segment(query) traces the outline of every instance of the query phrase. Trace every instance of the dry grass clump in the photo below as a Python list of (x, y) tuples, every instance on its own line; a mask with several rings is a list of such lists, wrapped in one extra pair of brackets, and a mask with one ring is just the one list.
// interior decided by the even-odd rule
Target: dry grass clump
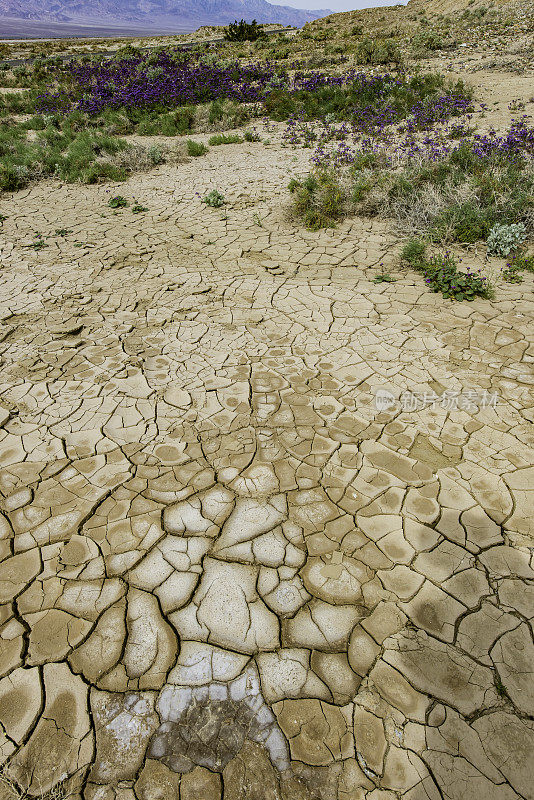
[(192, 130), (197, 133), (203, 133), (220, 132), (226, 130), (231, 130), (242, 126), (249, 120), (250, 116), (246, 107), (230, 100), (223, 100), (219, 101), (215, 101), (209, 104), (199, 105), (195, 108)]
[(127, 148), (121, 150), (109, 157), (107, 161), (120, 169), (124, 169), (128, 174), (147, 171), (162, 163), (175, 164), (187, 163), (190, 159), (186, 142), (177, 140), (172, 146), (162, 145), (153, 145), (147, 146), (135, 143), (129, 143)]

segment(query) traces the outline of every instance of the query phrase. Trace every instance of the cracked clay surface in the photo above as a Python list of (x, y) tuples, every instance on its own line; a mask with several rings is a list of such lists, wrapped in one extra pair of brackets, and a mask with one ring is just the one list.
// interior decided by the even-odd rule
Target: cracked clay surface
[[(533, 566), (534, 448), (532, 421), (532, 275), (520, 286), (500, 286), (497, 300), (450, 304), (407, 273), (392, 284), (371, 283), (378, 263), (393, 264), (395, 242), (385, 225), (355, 219), (320, 234), (297, 229), (286, 216), (288, 175), (303, 154), (252, 143), (213, 149), (204, 159), (134, 177), (120, 191), (150, 208), (143, 216), (108, 208), (109, 187), (67, 187), (48, 181), (11, 197), (0, 236), (0, 604), (0, 757), (13, 780), (35, 797), (56, 792), (86, 800), (338, 800), (532, 800), (534, 796)], [(436, 400), (423, 408), (375, 407), (376, 391), (435, 393)], [(448, 406), (443, 392), (498, 394), (497, 406)], [(207, 209), (199, 199), (216, 187), (229, 201), (224, 209)], [(39, 233), (48, 243), (38, 251), (27, 247)]]

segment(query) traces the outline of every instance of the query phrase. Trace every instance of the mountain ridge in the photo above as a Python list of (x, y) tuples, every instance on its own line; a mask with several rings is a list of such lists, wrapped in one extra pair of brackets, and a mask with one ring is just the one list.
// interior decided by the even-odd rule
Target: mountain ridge
[(242, 18), (250, 22), (254, 18), (260, 22), (299, 26), (331, 13), (328, 9), (311, 11), (270, 4), (264, 0), (91, 0), (90, 6), (81, 0), (0, 0), (0, 16), (24, 20), (74, 24), (100, 22), (103, 26), (113, 23), (142, 25), (148, 28), (160, 26), (164, 23), (178, 25), (193, 21), (199, 24), (223, 25)]

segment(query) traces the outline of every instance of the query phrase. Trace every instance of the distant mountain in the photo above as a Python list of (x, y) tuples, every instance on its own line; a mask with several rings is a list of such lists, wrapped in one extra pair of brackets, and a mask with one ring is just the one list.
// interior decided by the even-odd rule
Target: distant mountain
[(0, 0), (0, 23), (2, 17), (24, 20), (60, 23), (109, 26), (114, 25), (121, 26), (127, 25), (145, 28), (179, 28), (204, 25), (225, 25), (237, 19), (251, 21), (254, 17), (258, 22), (300, 26), (306, 22), (330, 14), (329, 9), (309, 11), (271, 4), (263, 0)]

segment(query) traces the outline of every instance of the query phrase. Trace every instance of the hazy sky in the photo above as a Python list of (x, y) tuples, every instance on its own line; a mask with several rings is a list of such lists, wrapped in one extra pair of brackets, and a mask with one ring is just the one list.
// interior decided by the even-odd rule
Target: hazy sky
[[(381, 6), (395, 5), (399, 3), (386, 0), (268, 0), (268, 2), (277, 5), (283, 5), (306, 9), (321, 9), (325, 8), (330, 9), (335, 12), (344, 11)], [(407, 0), (401, 4), (406, 5)]]

